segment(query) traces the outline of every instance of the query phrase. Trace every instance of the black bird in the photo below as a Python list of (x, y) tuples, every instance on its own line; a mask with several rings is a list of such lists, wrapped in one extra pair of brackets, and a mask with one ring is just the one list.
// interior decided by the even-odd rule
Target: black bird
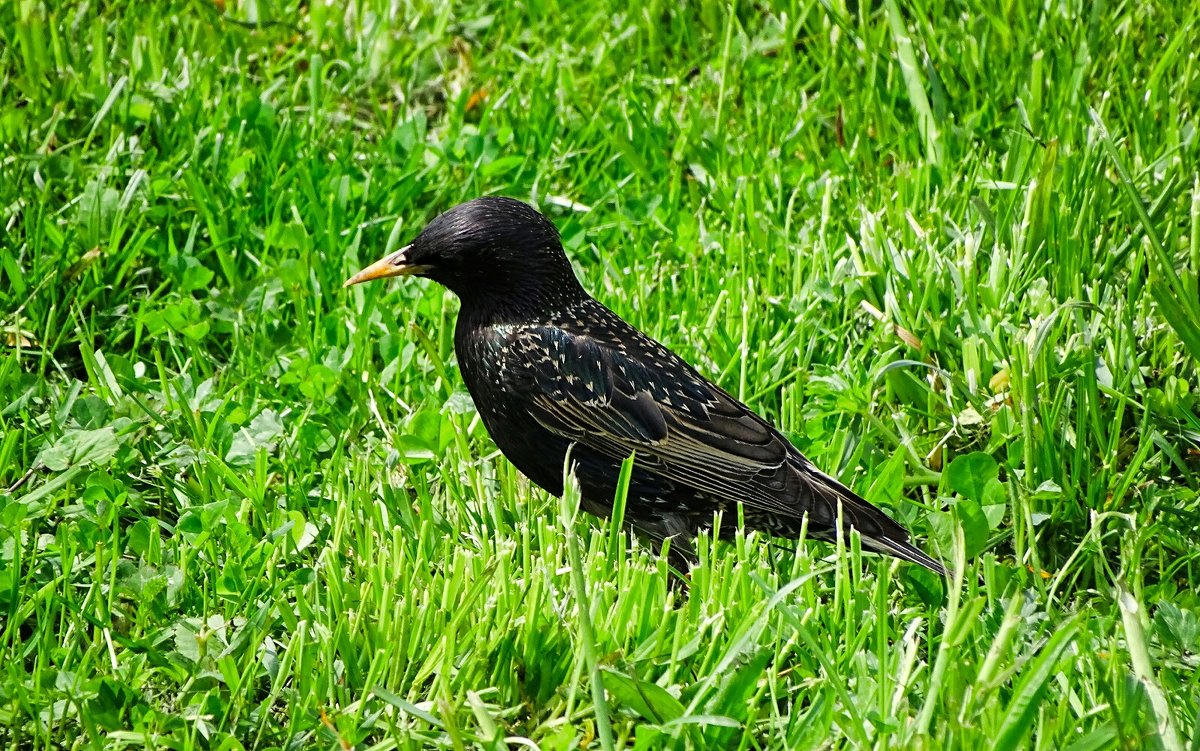
[(482, 197), (457, 206), (431, 221), (412, 243), (370, 265), (347, 280), (345, 286), (390, 276), (417, 275), (442, 283), (462, 300), (455, 333), (455, 350), (461, 372), (487, 430), (507, 458), (532, 481), (554, 495), (563, 493), (563, 462), (569, 449), (586, 511), (603, 516), (610, 511), (622, 461), (636, 454), (624, 517), (634, 527), (656, 539), (672, 538), (672, 548), (689, 551), (691, 536), (712, 526), (715, 511), (723, 511), (720, 534), (730, 534), (737, 525), (737, 504), (742, 503), (745, 526), (779, 537), (797, 537), (807, 514), (809, 536), (834, 541), (840, 506), (844, 527), (857, 529), (866, 549), (913, 562), (944, 575), (947, 569), (910, 543), (908, 531), (850, 489), (819, 470), (776, 429), (671, 352), (591, 297), (578, 282), (553, 224), (530, 206), (509, 198)]

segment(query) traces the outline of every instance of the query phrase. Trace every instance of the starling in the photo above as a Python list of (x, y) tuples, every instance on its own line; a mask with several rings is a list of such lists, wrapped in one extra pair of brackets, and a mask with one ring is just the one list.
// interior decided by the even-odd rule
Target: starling
[(617, 316), (585, 291), (575, 276), (554, 224), (524, 202), (500, 197), (482, 197), (454, 207), (430, 222), (412, 243), (366, 267), (346, 281), (346, 286), (384, 277), (411, 275), (426, 277), (448, 288), (462, 301), (455, 332), (455, 350), (462, 376), (488, 432), (506, 457), (533, 482), (553, 495), (562, 495), (564, 459), (569, 452), (586, 511), (605, 517), (610, 511), (623, 459), (635, 456), (624, 519), (641, 532), (689, 555), (691, 537), (713, 525), (716, 512), (721, 511), (719, 535), (729, 535), (736, 527), (740, 502), (745, 527), (776, 537), (799, 537), (807, 515), (807, 535), (828, 541), (836, 539), (840, 509), (843, 529), (857, 529), (865, 549), (913, 562), (945, 576), (944, 566), (909, 543), (908, 531), (870, 503), (816, 467), (776, 429), (669, 350)]

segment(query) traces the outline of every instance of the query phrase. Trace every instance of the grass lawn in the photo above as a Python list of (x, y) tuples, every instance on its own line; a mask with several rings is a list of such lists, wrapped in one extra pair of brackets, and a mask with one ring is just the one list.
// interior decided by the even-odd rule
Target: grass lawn
[[(0, 749), (577, 749), (1198, 749), (1200, 693), (1200, 201), (1196, 3), (893, 0), (726, 4), (272, 0), (97, 2), (0, 2)], [(463, 388), (452, 353), (455, 298), (419, 279), (342, 289), (346, 276), (411, 237), (439, 211), (484, 193), (531, 200), (553, 219), (588, 289), (778, 425), (815, 462), (885, 508), (958, 568), (954, 581), (846, 546), (701, 539), (689, 589), (677, 587), (658, 551), (534, 488), (497, 453)]]

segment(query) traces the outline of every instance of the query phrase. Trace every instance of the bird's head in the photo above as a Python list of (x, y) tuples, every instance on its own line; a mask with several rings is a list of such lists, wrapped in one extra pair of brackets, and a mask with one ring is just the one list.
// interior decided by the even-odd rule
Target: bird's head
[(541, 214), (523, 202), (504, 197), (483, 197), (458, 205), (432, 220), (410, 244), (364, 268), (345, 282), (345, 286), (392, 276), (418, 275), (437, 281), (460, 297), (465, 304), (487, 303), (524, 305), (556, 302), (583, 293), (563, 249), (555, 226)]

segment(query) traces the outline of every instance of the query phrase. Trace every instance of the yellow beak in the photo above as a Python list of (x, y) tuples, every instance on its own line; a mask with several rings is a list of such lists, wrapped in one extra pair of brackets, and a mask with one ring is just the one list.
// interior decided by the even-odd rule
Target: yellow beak
[(428, 270), (428, 266), (408, 263), (407, 254), (411, 246), (405, 246), (397, 251), (384, 257), (364, 268), (346, 280), (343, 286), (347, 287), (357, 284), (377, 279), (418, 274)]

